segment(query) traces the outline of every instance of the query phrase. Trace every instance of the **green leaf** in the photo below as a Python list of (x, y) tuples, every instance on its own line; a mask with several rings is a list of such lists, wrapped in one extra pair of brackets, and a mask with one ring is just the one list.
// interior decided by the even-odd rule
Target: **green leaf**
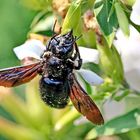
[(119, 94), (122, 94), (113, 98), (117, 101), (121, 101), (122, 99), (130, 94), (130, 90), (128, 89), (125, 90), (120, 92), (122, 93)]
[(114, 0), (97, 0), (94, 7), (94, 12), (99, 25), (110, 47), (112, 43), (114, 38), (114, 32), (117, 28), (118, 26), (118, 22), (114, 8), (113, 1)]
[(89, 132), (86, 137), (86, 140), (94, 139), (100, 136), (106, 135), (104, 136), (106, 136), (122, 133), (124, 133), (137, 128), (140, 128), (140, 109), (135, 109), (123, 115), (111, 120), (104, 125), (100, 126), (101, 127), (96, 127)]
[(124, 4), (131, 6), (133, 6), (133, 4), (134, 4), (136, 0), (122, 0)]
[(125, 99), (126, 104), (127, 103), (126, 107), (126, 111), (129, 111), (135, 108), (140, 108), (140, 97), (138, 96), (127, 96)]
[(95, 48), (96, 44), (96, 39), (95, 41), (96, 36), (95, 38), (95, 32), (93, 30), (89, 30), (87, 31), (83, 31), (82, 33), (82, 37), (85, 43), (86, 44), (81, 44), (84, 46), (88, 46), (92, 48)]
[(116, 83), (121, 83), (124, 78), (124, 72), (122, 63), (121, 58), (118, 52), (114, 46), (112, 45), (111, 49), (112, 53), (112, 60), (114, 68), (114, 69), (113, 73), (114, 71), (113, 76), (114, 76), (113, 79), (114, 79)]
[(126, 15), (120, 4), (121, 3), (116, 2), (115, 5), (116, 14), (118, 19), (119, 25), (121, 29), (125, 35), (129, 36), (130, 32), (129, 31), (129, 23)]
[(79, 31), (79, 27), (81, 24), (81, 0), (77, 0), (76, 2), (72, 2), (71, 6), (69, 8), (63, 23), (62, 28), (62, 34), (66, 33), (67, 32), (72, 29), (73, 29), (77, 36), (77, 32)]
[[(40, 17), (42, 18), (37, 17), (41, 15), (36, 16), (31, 26), (31, 31), (30, 32), (38, 33), (39, 32), (48, 31), (52, 30), (55, 20), (53, 19), (55, 19), (54, 15), (51, 14), (53, 13), (49, 13), (45, 14), (45, 16)], [(38, 18), (40, 19), (37, 19)]]
[(120, 56), (117, 51), (115, 47), (112, 44), (112, 46), (110, 49), (109, 47), (103, 39), (102, 44), (97, 44), (97, 47), (100, 53), (100, 62), (102, 69), (105, 73), (106, 75), (110, 76), (113, 80), (114, 82), (120, 84), (118, 83), (122, 82), (123, 78), (124, 78), (123, 76), (124, 72), (123, 74), (123, 68)]
[(76, 109), (73, 109), (69, 111), (55, 123), (55, 128), (54, 126), (55, 131), (57, 131), (63, 128), (64, 127), (65, 127), (69, 124), (67, 123), (74, 122), (72, 121), (80, 115), (77, 111)]
[(112, 32), (110, 35), (106, 36), (104, 36), (107, 42), (109, 47), (111, 47), (114, 39), (115, 33), (116, 32)]

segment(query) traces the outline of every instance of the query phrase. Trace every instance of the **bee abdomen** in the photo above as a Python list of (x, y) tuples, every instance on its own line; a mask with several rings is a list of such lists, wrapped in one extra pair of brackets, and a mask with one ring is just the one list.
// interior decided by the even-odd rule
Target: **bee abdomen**
[(55, 108), (64, 108), (68, 103), (68, 96), (70, 91), (69, 87), (68, 82), (62, 80), (58, 80), (53, 78), (41, 78), (40, 83), (40, 91), (42, 100), (48, 105)]

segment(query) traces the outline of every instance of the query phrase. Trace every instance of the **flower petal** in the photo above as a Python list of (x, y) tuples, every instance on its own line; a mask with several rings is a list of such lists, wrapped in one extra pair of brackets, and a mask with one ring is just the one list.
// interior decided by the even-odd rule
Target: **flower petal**
[(77, 71), (90, 85), (94, 86), (95, 85), (99, 85), (103, 83), (104, 81), (102, 78), (92, 71), (84, 69), (81, 69)]
[(83, 58), (83, 63), (89, 62), (93, 62), (97, 64), (99, 63), (99, 54), (98, 50), (94, 49), (92, 49), (78, 46), (80, 47), (78, 47), (80, 52), (80, 53), (82, 60)]
[(138, 25), (140, 25), (140, 13), (135, 12), (137, 11), (132, 11), (130, 18), (132, 22)]
[(32, 39), (25, 42), (25, 43), (13, 49), (15, 53), (19, 60), (21, 60), (27, 57), (32, 57), (36, 59), (40, 59), (40, 57), (44, 51), (45, 50), (45, 46), (41, 41), (34, 39)]
[(124, 70), (125, 78), (127, 82), (133, 90), (134, 89), (140, 92), (140, 64), (139, 66), (140, 58), (140, 33), (132, 26), (130, 26), (130, 35), (129, 37), (123, 36), (125, 35), (121, 32), (123, 31), (118, 30), (116, 36), (117, 34), (117, 40), (114, 41), (114, 43), (117, 49), (119, 50), (123, 64)]
[(140, 25), (140, 0), (136, 0), (136, 1), (133, 6), (132, 9), (131, 16), (130, 17), (131, 21), (138, 25)]

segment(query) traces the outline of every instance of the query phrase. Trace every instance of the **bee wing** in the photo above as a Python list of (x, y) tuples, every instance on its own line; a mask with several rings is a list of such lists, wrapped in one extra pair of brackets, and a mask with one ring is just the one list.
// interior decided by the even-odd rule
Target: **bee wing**
[(5, 69), (1, 69), (0, 72), (0, 86), (11, 87), (20, 85), (30, 81), (31, 80), (38, 74), (38, 71), (37, 70), (41, 68), (40, 62), (36, 62), (38, 63), (34, 63), (29, 65), (14, 67), (9, 68)]
[(86, 116), (86, 118), (95, 124), (98, 124), (99, 125), (104, 123), (104, 120), (97, 106), (96, 105), (83, 89), (78, 82), (74, 75), (72, 76), (73, 78), (73, 82), (71, 86), (70, 98), (72, 102), (77, 110), (79, 112), (85, 116)]
[(99, 85), (103, 83), (104, 81), (102, 78), (95, 73), (89, 70), (85, 69), (81, 69), (75, 72), (78, 72), (90, 85), (94, 86), (95, 85)]

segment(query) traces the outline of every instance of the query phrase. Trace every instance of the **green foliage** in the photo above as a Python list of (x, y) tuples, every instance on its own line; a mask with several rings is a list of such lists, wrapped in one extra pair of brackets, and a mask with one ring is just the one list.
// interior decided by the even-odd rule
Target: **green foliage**
[(94, 12), (95, 12), (98, 23), (102, 31), (103, 32), (106, 39), (109, 45), (110, 47), (114, 38), (114, 32), (117, 28), (118, 26), (118, 22), (114, 7), (113, 2), (113, 0), (97, 0), (94, 7)]
[[(17, 65), (18, 61), (12, 52), (12, 48), (23, 43), (30, 34), (33, 33), (41, 34), (49, 37), (53, 35), (52, 29), (56, 18), (57, 20), (57, 24), (55, 28), (59, 28), (62, 27), (61, 31), (62, 35), (73, 28), (74, 36), (81, 37), (77, 41), (78, 45), (82, 45), (84, 47), (90, 47), (98, 50), (100, 54), (99, 60), (99, 64), (89, 63), (84, 64), (83, 67), (91, 70), (101, 75), (104, 79), (104, 83), (101, 85), (93, 88), (83, 79), (79, 76), (80, 81), (85, 87), (86, 90), (103, 111), (104, 113), (103, 104), (107, 100), (124, 101), (127, 105), (122, 115), (111, 119), (103, 125), (98, 127), (84, 120), (78, 112), (76, 111), (71, 103), (64, 109), (60, 110), (50, 108), (43, 103), (40, 98), (38, 88), (38, 78), (24, 86), (21, 86), (9, 91), (8, 95), (3, 94), (3, 90), (1, 93), (0, 100), (0, 134), (9, 140), (68, 140), (73, 139), (73, 140), (94, 139), (101, 136), (117, 135), (121, 138), (125, 137), (132, 139), (137, 140), (139, 136), (140, 120), (140, 112), (139, 93), (129, 87), (125, 80), (123, 67), (121, 57), (113, 44), (116, 31), (119, 27), (125, 35), (129, 36), (130, 14), (131, 10), (130, 6), (135, 2), (132, 0), (94, 0), (76, 0), (66, 1), (60, 0), (59, 2), (56, 0), (24, 0), (20, 1), (14, 0), (10, 1), (4, 0), (0, 2), (1, 21), (0, 24), (1, 28), (0, 41), (1, 46), (0, 49), (0, 67), (5, 67)], [(140, 30), (139, 25), (136, 29)], [(1, 140), (5, 138), (0, 137)], [(20, 96), (16, 95), (20, 93)], [(135, 96), (129, 96), (135, 94)]]
[(119, 25), (121, 29), (125, 35), (129, 35), (129, 23), (127, 17), (122, 8), (120, 4), (121, 3), (116, 2), (115, 4), (115, 8), (117, 16), (117, 17), (119, 24)]
[[(10, 139), (14, 139), (19, 140), (17, 139), (30, 140), (47, 140), (45, 139), (52, 140), (69, 139), (71, 135), (72, 136), (74, 140), (78, 140), (77, 139), (81, 140), (83, 139), (78, 136), (82, 135), (81, 136), (85, 137), (86, 133), (91, 129), (91, 125), (88, 126), (85, 124), (78, 126), (74, 125), (73, 122), (75, 119), (79, 117), (79, 114), (73, 107), (69, 106), (65, 109), (63, 110), (53, 109), (45, 105), (45, 104), (41, 99), (39, 96), (38, 85), (38, 78), (37, 78), (27, 85), (26, 90), (26, 102), (14, 94), (8, 95), (4, 97), (2, 103), (1, 101), (1, 106), (8, 112), (10, 113), (16, 122), (12, 122), (0, 117), (0, 133), (4, 135), (8, 138)], [(81, 126), (83, 130), (77, 131)], [(77, 130), (75, 133), (76, 128)]]
[(0, 3), (1, 22), (0, 23), (1, 30), (0, 45), (1, 43), (0, 52), (0, 66), (1, 68), (5, 67), (12, 66), (16, 65), (18, 61), (14, 54), (12, 50), (12, 48), (19, 45), (25, 41), (28, 30), (29, 32), (30, 24), (31, 20), (32, 22), (33, 16), (36, 14), (28, 9), (23, 8), (16, 0), (8, 1), (10, 0), (2, 0)]
[(62, 33), (65, 33), (72, 29), (74, 29), (75, 34), (79, 32), (79, 29), (77, 32), (77, 30), (79, 27), (79, 25), (81, 21), (80, 22), (81, 14), (81, 1), (80, 0), (77, 2), (73, 2), (69, 8), (69, 9), (65, 18), (64, 21), (62, 28)]
[(49, 36), (51, 35), (51, 37), (53, 33), (51, 29), (53, 24), (54, 24), (54, 15), (51, 13), (46, 13), (46, 11), (44, 12), (42, 12), (37, 15), (34, 19), (31, 25), (31, 31), (30, 29), (31, 34), (32, 32), (36, 33), (37, 31), (37, 33)]
[(107, 136), (120, 133), (125, 133), (133, 129), (140, 128), (140, 109), (135, 109), (129, 112), (124, 115), (118, 117), (111, 120), (104, 125), (99, 127), (96, 127), (90, 131), (87, 135), (86, 139), (88, 140), (90, 139), (94, 139), (99, 136), (103, 136), (101, 135)]
[(123, 79), (123, 69), (121, 60), (119, 55), (115, 47), (113, 45), (110, 49), (106, 43), (105, 43), (101, 46), (102, 45), (98, 44), (98, 49), (100, 53), (100, 59), (102, 70), (113, 79), (115, 83), (121, 83)]

